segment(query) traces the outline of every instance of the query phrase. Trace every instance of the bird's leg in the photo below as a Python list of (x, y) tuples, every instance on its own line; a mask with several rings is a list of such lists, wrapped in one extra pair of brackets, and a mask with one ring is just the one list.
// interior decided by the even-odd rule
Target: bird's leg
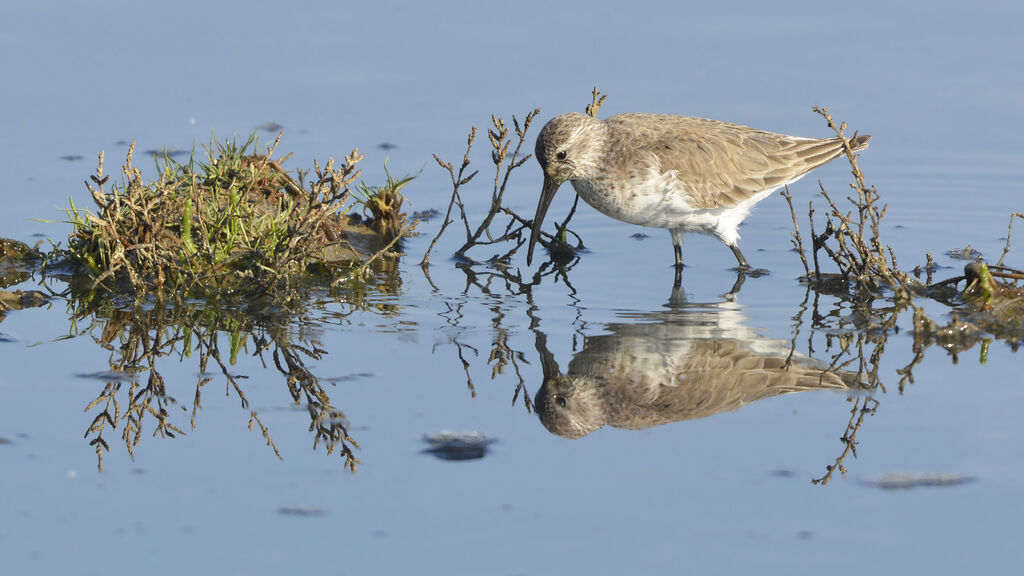
[(669, 229), (672, 238), (677, 276), (680, 274), (683, 267), (682, 251), (682, 247), (684, 240), (684, 233), (682, 229)]
[(737, 244), (730, 244), (729, 246), (736, 258), (738, 262), (738, 268), (741, 270), (749, 270), (750, 266), (748, 265), (747, 261), (740, 250)]
[(683, 268), (681, 264), (677, 264), (675, 267), (675, 271), (673, 288), (678, 289), (681, 285), (682, 274)]

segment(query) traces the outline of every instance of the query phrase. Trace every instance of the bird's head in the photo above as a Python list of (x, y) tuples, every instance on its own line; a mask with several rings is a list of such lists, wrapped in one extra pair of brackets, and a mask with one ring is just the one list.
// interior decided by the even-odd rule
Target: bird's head
[(604, 426), (605, 418), (599, 395), (596, 390), (585, 377), (562, 375), (547, 378), (534, 397), (534, 408), (543, 425), (552, 433), (568, 438), (581, 438)]
[(599, 150), (600, 140), (589, 136), (602, 125), (600, 121), (588, 115), (572, 112), (555, 117), (544, 126), (537, 138), (535, 149), (535, 155), (543, 171), (544, 179), (542, 190), (535, 217), (533, 221), (527, 259), (528, 266), (532, 261), (533, 250), (538, 239), (545, 214), (558, 188), (566, 181), (585, 176), (591, 166), (595, 165)]

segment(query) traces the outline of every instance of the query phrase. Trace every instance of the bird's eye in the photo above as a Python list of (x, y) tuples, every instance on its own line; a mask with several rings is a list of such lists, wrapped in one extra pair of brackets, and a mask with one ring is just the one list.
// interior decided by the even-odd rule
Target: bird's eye
[(564, 151), (559, 151), (556, 156), (558, 160), (565, 160), (567, 156), (567, 152), (563, 150)]
[(560, 396), (559, 395), (556, 399), (556, 403), (557, 402), (559, 406), (564, 408), (566, 405), (566, 401), (564, 397)]

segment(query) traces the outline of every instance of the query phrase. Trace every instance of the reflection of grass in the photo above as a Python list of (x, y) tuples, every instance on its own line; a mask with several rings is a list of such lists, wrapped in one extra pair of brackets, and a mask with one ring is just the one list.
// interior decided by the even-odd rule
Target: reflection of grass
[(174, 423), (179, 403), (171, 393), (180, 386), (165, 381), (160, 369), (161, 363), (194, 359), (198, 374), (191, 400), (191, 429), (197, 428), (205, 388), (222, 376), (226, 393), (234, 394), (248, 413), (249, 430), (258, 429), (269, 447), (282, 458), (269, 429), (246, 396), (246, 377), (233, 368), (244, 354), (258, 357), (264, 366), (271, 363), (283, 378), (292, 401), (307, 408), (314, 449), (321, 446), (329, 455), (337, 449), (348, 469), (354, 471), (359, 463), (354, 452), (360, 446), (348, 433), (348, 420), (332, 401), (317, 375), (306, 365), (309, 360), (320, 361), (326, 353), (306, 331), (300, 330), (297, 342), (293, 336), (292, 315), (286, 312), (272, 313), (255, 305), (251, 311), (222, 308), (213, 302), (201, 309), (137, 305), (128, 310), (102, 305), (87, 305), (81, 300), (73, 300), (72, 332), (79, 331), (75, 323), (86, 320), (94, 323), (86, 330), (92, 332), (98, 344), (110, 352), (109, 370), (96, 377), (105, 382), (103, 389), (86, 408), (86, 412), (96, 412), (85, 434), (96, 451), (99, 469), (103, 470), (103, 457), (110, 449), (107, 433), (119, 433), (132, 460), (147, 428), (153, 429), (149, 436), (173, 437), (185, 434), (182, 423)]
[[(102, 152), (97, 172), (87, 185), (98, 209), (95, 213), (72, 202), (67, 212), (74, 229), (66, 249), (60, 253), (92, 274), (95, 283), (115, 290), (128, 289), (136, 294), (208, 294), (213, 291), (253, 294), (290, 286), (302, 275), (345, 267), (360, 267), (372, 257), (349, 240), (352, 226), (342, 212), (350, 196), (350, 187), (360, 174), (357, 165), (364, 157), (355, 149), (338, 164), (331, 158), (324, 167), (315, 162), (313, 172), (298, 172), (297, 179), (290, 176), (273, 156), (280, 137), (265, 151), (260, 151), (254, 134), (245, 141), (211, 142), (200, 159), (195, 152), (182, 164), (167, 156), (157, 161), (159, 176), (147, 184), (133, 162), (134, 144), (130, 148), (118, 183), (105, 188), (111, 177), (104, 174)], [(363, 186), (360, 204), (383, 207), (387, 235), (399, 237), (412, 231), (399, 211), (403, 198), (397, 191), (413, 178), (394, 181), (388, 174), (388, 186), (376, 190)]]

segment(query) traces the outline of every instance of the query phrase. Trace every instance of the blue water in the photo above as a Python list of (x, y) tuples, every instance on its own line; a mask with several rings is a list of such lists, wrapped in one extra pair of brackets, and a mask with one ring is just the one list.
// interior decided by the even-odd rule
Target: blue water
[[(858, 453), (826, 487), (811, 484), (839, 454), (854, 395), (825, 391), (778, 396), (723, 414), (636, 431), (604, 428), (576, 441), (551, 435), (514, 395), (518, 380), (511, 365), (493, 380), (488, 357), (501, 327), (532, 397), (542, 382), (537, 330), (563, 372), (590, 338), (665, 312), (672, 283), (670, 238), (658, 229), (641, 241), (630, 237), (637, 230), (582, 207), (575, 221), (590, 250), (568, 275), (572, 288), (548, 278), (528, 296), (511, 294), (496, 281), (485, 294), (447, 256), (461, 243), (455, 226), (432, 257), (432, 288), (416, 265), (440, 221), (422, 223), (423, 235), (406, 243), (400, 293), (377, 297), (399, 306), (393, 315), (361, 310), (340, 320), (313, 312), (314, 337), (327, 354), (310, 365), (349, 420), (361, 463), (355, 475), (313, 443), (306, 411), (294, 408), (281, 376), (247, 353), (230, 370), (248, 376), (243, 388), (284, 458), (275, 457), (222, 377), (205, 386), (194, 430), (190, 423), (198, 360), (164, 357), (159, 368), (174, 399), (170, 418), (186, 435), (166, 440), (145, 429), (132, 461), (115, 431), (101, 473), (84, 433), (97, 412), (84, 412), (104, 383), (75, 375), (108, 370), (109, 353), (92, 341), (97, 331), (70, 338), (65, 303), (8, 314), (0, 324), (0, 400), (0, 534), (3, 573), (201, 573), (268, 574), (305, 572), (490, 574), (641, 573), (995, 573), (1020, 564), (1022, 482), (1019, 359), (1005, 343), (993, 342), (984, 365), (975, 346), (954, 363), (942, 349), (930, 348), (901, 395), (897, 371), (913, 359), (908, 316), (887, 343), (880, 373), (888, 389), (859, 432)], [(683, 6), (672, 3), (508, 4), (380, 2), (345, 7), (332, 3), (11, 3), (0, 8), (0, 100), (4, 107), (0, 235), (29, 242), (65, 239), (69, 227), (33, 219), (61, 220), (69, 197), (87, 204), (84, 181), (105, 149), (107, 173), (115, 173), (132, 138), (140, 149), (191, 147), (275, 121), (283, 125), (291, 169), (361, 148), (366, 182), (381, 182), (385, 157), (393, 174), (424, 172), (407, 188), (413, 209), (446, 208), (450, 187), (431, 155), (457, 162), (469, 128), (541, 108), (533, 133), (552, 115), (583, 108), (594, 85), (610, 95), (600, 115), (637, 111), (705, 116), (808, 137), (829, 134), (810, 107), (823, 104), (854, 129), (875, 135), (860, 164), (890, 207), (881, 233), (909, 268), (931, 251), (944, 266), (964, 265), (941, 254), (969, 244), (997, 260), (1024, 177), (1024, 148), (1014, 127), (1024, 122), (1024, 43), (1017, 28), (1024, 11), (1018, 3), (940, 3), (924, 9), (888, 3)], [(747, 280), (738, 298), (738, 329), (772, 340), (790, 340), (805, 292), (795, 280), (803, 268), (789, 248), (790, 216), (784, 201), (770, 197), (741, 228), (746, 257), (772, 274)], [(692, 302), (717, 302), (733, 283), (732, 255), (714, 239), (693, 237), (686, 244), (685, 296)], [(482, 460), (451, 463), (423, 454), (423, 436), (444, 430), (479, 431), (499, 439)], [(956, 486), (883, 491), (867, 482), (892, 472), (961, 475), (974, 481)], [(532, 160), (511, 178), (508, 205), (530, 215), (540, 189), (540, 172)], [(483, 211), (493, 178), (483, 133), (475, 148), (471, 209)], [(839, 161), (814, 173), (837, 198), (846, 194), (849, 170)], [(818, 186), (810, 177), (792, 190), (802, 217)], [(566, 186), (549, 213), (563, 215), (571, 198)], [(799, 352), (807, 353), (807, 311), (797, 339)], [(474, 385), (469, 389), (456, 342), (462, 345)], [(819, 331), (814, 351), (829, 358)]]

